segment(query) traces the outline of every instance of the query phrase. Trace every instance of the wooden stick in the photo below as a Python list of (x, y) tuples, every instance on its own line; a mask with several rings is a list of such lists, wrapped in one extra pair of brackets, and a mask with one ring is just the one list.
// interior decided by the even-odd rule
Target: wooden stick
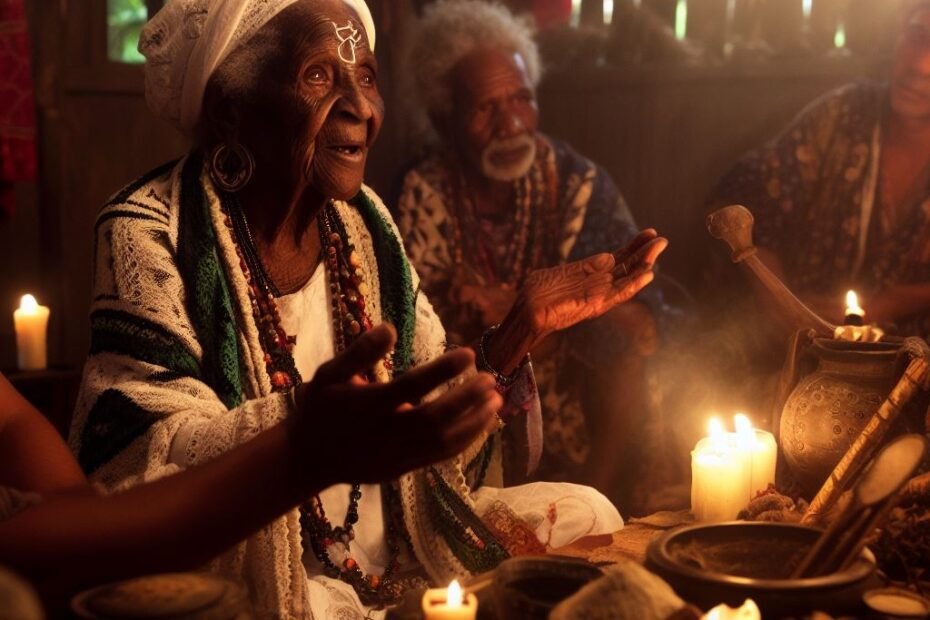
[(792, 574), (792, 578), (802, 578), (815, 576), (824, 560), (838, 544), (844, 534), (861, 514), (861, 507), (851, 505), (849, 509), (841, 513), (821, 535)]
[(809, 308), (789, 290), (786, 285), (757, 257), (757, 249), (752, 243), (753, 216), (747, 208), (741, 205), (729, 205), (709, 214), (705, 223), (711, 235), (726, 242), (732, 250), (731, 259), (736, 263), (742, 263), (759, 279), (790, 322), (802, 329), (813, 329), (819, 334), (832, 338), (836, 327), (823, 319)]
[(925, 342), (915, 339), (909, 339), (905, 346), (915, 347), (913, 340), (920, 341), (919, 349), (925, 354), (911, 360), (901, 378), (862, 431), (838, 463), (812, 501), (802, 520), (803, 524), (821, 524), (824, 514), (829, 510), (844, 491), (850, 488), (882, 443), (891, 427), (913, 396), (926, 387), (930, 374), (930, 366), (925, 355), (930, 352)]

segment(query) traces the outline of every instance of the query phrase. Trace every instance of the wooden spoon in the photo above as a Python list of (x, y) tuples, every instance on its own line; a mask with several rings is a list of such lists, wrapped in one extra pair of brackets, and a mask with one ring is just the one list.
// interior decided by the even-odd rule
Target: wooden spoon
[(899, 437), (887, 444), (875, 457), (854, 487), (851, 503), (824, 532), (795, 571), (792, 578), (803, 578), (829, 574), (843, 569), (858, 556), (865, 544), (865, 539), (892, 506), (902, 488), (922, 462), (927, 452), (928, 442), (922, 435), (908, 434)]

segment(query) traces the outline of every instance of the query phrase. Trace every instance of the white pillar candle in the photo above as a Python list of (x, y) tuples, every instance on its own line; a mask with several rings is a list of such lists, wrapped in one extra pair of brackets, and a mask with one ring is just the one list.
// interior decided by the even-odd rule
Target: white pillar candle
[(749, 498), (752, 499), (758, 491), (766, 489), (769, 484), (774, 484), (777, 455), (777, 447), (773, 435), (769, 432), (754, 428), (746, 415), (738, 412), (734, 417), (737, 444), (750, 472)]
[(46, 342), (47, 324), (50, 312), (48, 307), (39, 305), (34, 296), (27, 294), (21, 298), (20, 307), (14, 311), (14, 323), (17, 347), (17, 365), (20, 370), (39, 370), (47, 367), (47, 353)]
[(473, 593), (469, 593), (463, 596), (463, 592), (457, 581), (453, 579), (448, 588), (429, 589), (422, 597), (422, 609), (426, 620), (475, 620), (478, 606), (477, 599)]
[(777, 444), (772, 433), (758, 429), (754, 429), (754, 444), (752, 456), (752, 464), (750, 498), (754, 497), (758, 492), (766, 489), (770, 484), (774, 485), (777, 457)]
[(700, 440), (692, 452), (692, 475), (691, 504), (696, 520), (712, 522), (734, 519), (758, 491), (766, 489), (768, 485), (774, 483), (777, 448), (773, 434), (753, 428), (745, 414), (735, 414), (734, 419), (735, 432), (725, 432), (721, 423), (715, 418), (711, 419), (709, 426), (709, 436)]
[(719, 420), (712, 419), (709, 428), (709, 437), (700, 440), (692, 453), (692, 510), (697, 521), (715, 522), (735, 519), (739, 511), (746, 506), (748, 499), (751, 473), (745, 450), (740, 448), (736, 440), (736, 433), (725, 433)]

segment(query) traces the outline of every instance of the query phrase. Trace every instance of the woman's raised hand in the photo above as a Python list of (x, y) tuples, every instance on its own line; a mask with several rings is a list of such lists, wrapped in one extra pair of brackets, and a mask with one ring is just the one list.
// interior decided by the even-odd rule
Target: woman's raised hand
[(654, 264), (668, 244), (666, 239), (658, 236), (653, 228), (641, 232), (630, 244), (614, 252), (598, 254), (580, 261), (532, 272), (528, 275), (518, 301), (533, 333), (539, 338), (603, 314), (618, 304), (629, 300), (652, 281)]
[(430, 392), (457, 379), (474, 364), (474, 355), (469, 349), (455, 349), (427, 364), (412, 369), (390, 383), (371, 383), (363, 377), (393, 349), (397, 335), (390, 325), (382, 324), (364, 334), (344, 352), (320, 367), (311, 381), (298, 387), (295, 393), (297, 437), (308, 467), (326, 467), (326, 482), (377, 482), (392, 479), (405, 472), (454, 456), (466, 448), (482, 431), (493, 427), (502, 402), (491, 375), (478, 373), (427, 403), (420, 402)]

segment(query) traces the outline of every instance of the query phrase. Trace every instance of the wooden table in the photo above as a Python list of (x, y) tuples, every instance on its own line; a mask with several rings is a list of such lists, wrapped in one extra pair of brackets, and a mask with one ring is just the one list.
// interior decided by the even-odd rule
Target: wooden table
[(662, 511), (646, 517), (629, 519), (623, 529), (612, 534), (584, 537), (566, 546), (553, 550), (553, 554), (582, 558), (594, 564), (601, 565), (628, 560), (632, 560), (641, 563), (645, 562), (647, 548), (650, 542), (671, 528), (694, 522), (688, 511)]

